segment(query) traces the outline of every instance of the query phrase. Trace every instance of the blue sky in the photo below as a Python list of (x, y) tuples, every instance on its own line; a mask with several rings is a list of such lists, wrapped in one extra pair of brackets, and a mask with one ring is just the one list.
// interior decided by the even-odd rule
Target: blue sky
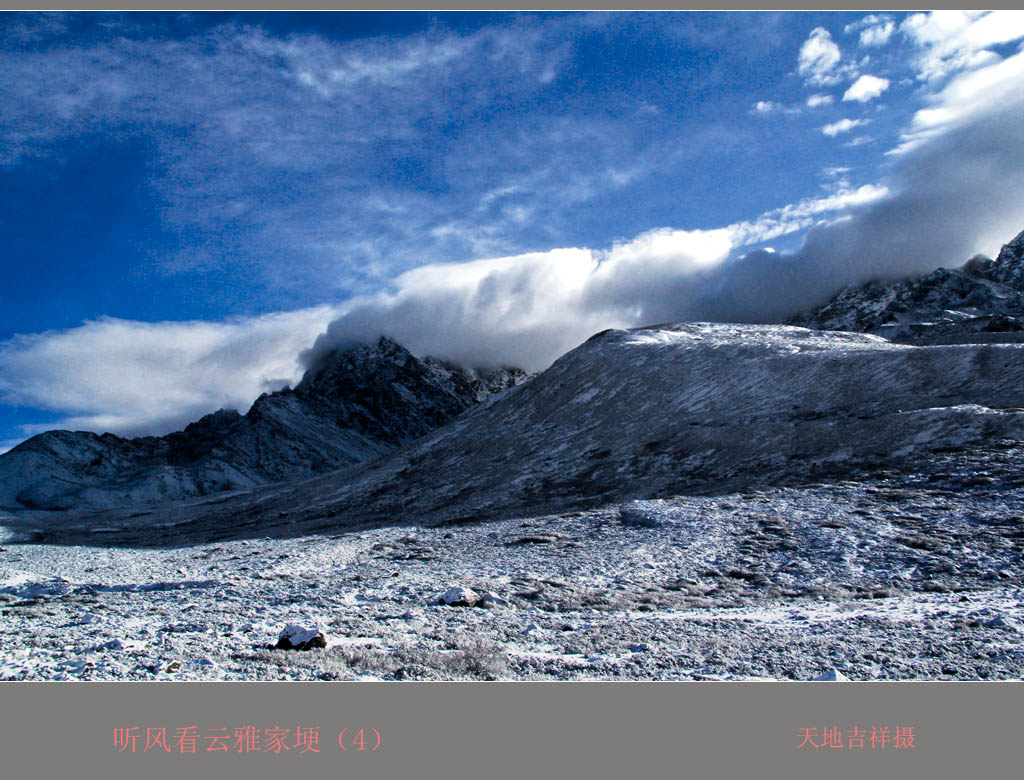
[(674, 319), (776, 320), (857, 281), (924, 271), (997, 248), (1024, 226), (1021, 179), (1024, 14), (866, 14), (862, 13), (539, 14), (21, 14), (0, 14), (0, 290), (0, 449), (51, 426), (131, 434), (164, 432), (223, 405), (245, 409), (257, 395), (298, 379), (302, 352), (388, 332), (414, 349), (474, 364), (519, 363), (536, 370), (598, 329)]

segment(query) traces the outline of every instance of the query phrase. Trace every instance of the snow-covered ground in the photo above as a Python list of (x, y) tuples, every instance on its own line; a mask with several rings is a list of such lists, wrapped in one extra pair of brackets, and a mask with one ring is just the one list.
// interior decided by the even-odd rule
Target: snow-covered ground
[[(852, 679), (1003, 679), (1024, 677), (1024, 479), (1018, 472), (1023, 449), (1009, 445), (935, 455), (897, 471), (879, 471), (854, 480), (774, 487), (739, 493), (630, 502), (565, 514), (433, 527), (396, 526), (328, 535), (230, 540), (175, 548), (40, 545), (0, 541), (0, 679), (806, 679), (835, 669)], [(288, 624), (322, 630), (328, 646), (304, 651), (271, 649)], [(437, 598), (454, 585), (493, 595), (488, 608), (440, 605)]]

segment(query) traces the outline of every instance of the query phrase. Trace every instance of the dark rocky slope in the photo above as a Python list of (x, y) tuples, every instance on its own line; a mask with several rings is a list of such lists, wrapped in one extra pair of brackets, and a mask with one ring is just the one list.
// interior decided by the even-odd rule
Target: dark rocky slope
[(259, 397), (244, 417), (235, 411), (219, 411), (167, 436), (126, 439), (107, 433), (53, 431), (35, 436), (0, 457), (0, 508), (60, 510), (155, 504), (316, 475), (375, 458), (440, 426), (491, 394), (526, 380), (525, 372), (513, 368), (478, 374), (433, 359), (420, 360), (392, 340), (382, 337), (376, 344), (358, 346), (328, 355), (295, 387)]
[(65, 518), (25, 518), (23, 528), (36, 527), (48, 541), (91, 540), (95, 543), (175, 544), (222, 538), (340, 532), (365, 524), (455, 524), (578, 510), (632, 499), (715, 493), (763, 485), (838, 479), (879, 468), (898, 468), (939, 451), (984, 446), (1003, 440), (1024, 441), (1024, 344), (917, 346), (895, 344), (875, 336), (778, 326), (684, 324), (601, 332), (529, 382), (464, 413), (446, 425), (375, 462), (311, 479), (190, 505), (161, 507), (137, 519), (122, 511)]
[(810, 328), (874, 333), (898, 342), (918, 344), (1024, 342), (1024, 231), (1003, 247), (995, 260), (979, 256), (971, 259), (958, 269), (941, 268), (923, 277), (885, 284), (875, 281), (845, 288), (823, 307), (791, 317), (786, 324)]

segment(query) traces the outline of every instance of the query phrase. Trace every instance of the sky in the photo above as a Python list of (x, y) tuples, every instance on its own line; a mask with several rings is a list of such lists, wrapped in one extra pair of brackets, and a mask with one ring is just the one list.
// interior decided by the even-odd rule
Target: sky
[(245, 410), (259, 394), (294, 384), (321, 351), (387, 334), (415, 351), (479, 367), (515, 365), (538, 371), (600, 329), (685, 320), (773, 322), (825, 301), (845, 285), (957, 266), (976, 253), (992, 256), (1024, 226), (1024, 11), (895, 13), (3, 13), (0, 19), (0, 452), (53, 427), (130, 435), (163, 434), (221, 407)]

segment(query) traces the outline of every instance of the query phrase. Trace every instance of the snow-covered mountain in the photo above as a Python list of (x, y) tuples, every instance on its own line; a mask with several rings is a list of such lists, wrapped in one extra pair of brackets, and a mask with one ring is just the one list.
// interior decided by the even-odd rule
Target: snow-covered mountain
[(933, 452), (1024, 437), (1024, 344), (901, 346), (875, 336), (778, 326), (684, 324), (602, 332), (567, 354), (537, 377), (460, 415), (446, 425), (374, 463), (301, 482), (189, 506), (158, 509), (136, 521), (118, 512), (50, 525), (46, 538), (57, 539), (96, 527), (106, 529), (104, 539), (145, 541), (157, 526), (168, 541), (342, 530), (364, 522), (421, 524), (458, 523), (568, 511), (632, 499), (701, 494), (779, 482), (821, 480), (896, 465)]
[(1024, 342), (1024, 231), (1002, 248), (995, 261), (978, 255), (957, 269), (941, 268), (923, 277), (884, 284), (876, 281), (845, 288), (823, 307), (789, 318), (787, 324), (811, 328), (875, 333), (900, 342), (917, 343)]
[(0, 509), (73, 509), (150, 504), (311, 476), (375, 458), (440, 426), (489, 395), (524, 381), (528, 375), (516, 368), (473, 373), (435, 359), (420, 360), (392, 340), (382, 337), (378, 342), (331, 353), (312, 368), (295, 388), (260, 396), (245, 416), (223, 409), (167, 436), (128, 439), (85, 432), (53, 431), (37, 435), (0, 457)]

